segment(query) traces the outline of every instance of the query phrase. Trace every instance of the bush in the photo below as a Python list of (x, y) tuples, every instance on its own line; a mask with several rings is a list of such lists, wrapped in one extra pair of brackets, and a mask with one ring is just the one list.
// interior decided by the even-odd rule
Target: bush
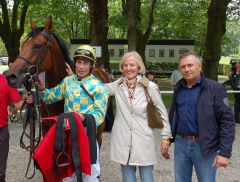
[(219, 64), (218, 71), (218, 75), (228, 75), (230, 73), (231, 69), (231, 65), (229, 64), (230, 65), (223, 64)]
[[(172, 71), (176, 69), (177, 69), (178, 65), (178, 63), (174, 62), (147, 62), (146, 69), (149, 70), (157, 70)], [(119, 70), (119, 62), (117, 61), (111, 61), (110, 64), (111, 70)]]
[[(158, 70), (167, 71), (172, 71), (178, 68), (178, 62), (147, 62), (146, 68), (147, 70), (160, 71)], [(231, 65), (229, 63), (228, 65), (224, 64), (219, 64), (218, 73), (220, 75), (228, 75), (231, 69)], [(119, 69), (119, 61), (111, 61), (110, 64), (111, 70), (114, 70), (118, 71)]]

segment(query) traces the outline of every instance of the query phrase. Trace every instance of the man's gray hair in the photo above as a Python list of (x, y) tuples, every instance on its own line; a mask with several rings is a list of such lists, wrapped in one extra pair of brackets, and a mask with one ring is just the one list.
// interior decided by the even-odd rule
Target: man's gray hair
[(195, 52), (186, 52), (182, 54), (181, 54), (179, 58), (179, 62), (183, 59), (191, 55), (195, 57), (197, 62), (197, 63), (201, 64), (201, 59), (199, 55)]
[(122, 57), (119, 65), (119, 69), (123, 74), (123, 64), (126, 59), (132, 56), (134, 57), (137, 64), (139, 68), (138, 74), (139, 73), (143, 75), (145, 75), (145, 70), (146, 70), (142, 59), (140, 55), (136, 51), (132, 51), (130, 52), (129, 52), (123, 55), (123, 57)]

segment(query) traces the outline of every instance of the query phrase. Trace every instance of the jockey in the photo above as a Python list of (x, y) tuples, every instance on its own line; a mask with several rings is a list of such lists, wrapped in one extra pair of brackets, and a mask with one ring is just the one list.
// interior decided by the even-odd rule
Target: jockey
[[(91, 115), (94, 117), (95, 121), (97, 127), (103, 122), (105, 117), (107, 106), (108, 97), (108, 93), (107, 89), (101, 81), (100, 81), (91, 74), (93, 68), (96, 61), (96, 52), (91, 46), (87, 45), (83, 45), (78, 47), (74, 54), (74, 74), (70, 76), (65, 77), (58, 85), (52, 88), (48, 89), (44, 89), (42, 85), (39, 83), (40, 94), (44, 101), (48, 104), (62, 100), (64, 100), (64, 112), (77, 112), (81, 117), (84, 122), (85, 119), (84, 115)], [(83, 181), (96, 182), (98, 181), (98, 177), (100, 174), (99, 153), (99, 149), (97, 145), (97, 158), (96, 163), (91, 165), (91, 176), (83, 173)]]

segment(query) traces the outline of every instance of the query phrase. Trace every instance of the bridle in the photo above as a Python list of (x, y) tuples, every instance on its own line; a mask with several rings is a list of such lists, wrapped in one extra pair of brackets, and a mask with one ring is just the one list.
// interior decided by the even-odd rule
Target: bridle
[[(44, 36), (47, 41), (46, 45), (42, 51), (40, 59), (37, 64), (32, 63), (30, 60), (19, 55), (18, 57), (28, 63), (29, 65), (27, 74), (24, 75), (23, 83), (27, 90), (28, 94), (32, 94), (32, 83), (34, 84), (36, 94), (33, 94), (35, 97), (34, 102), (36, 103), (27, 104), (27, 105), (23, 121), (23, 131), (20, 138), (20, 147), (26, 150), (29, 151), (29, 159), (26, 172), (25, 177), (29, 179), (33, 178), (33, 177), (35, 173), (35, 164), (33, 167), (33, 172), (30, 176), (29, 174), (29, 170), (32, 162), (32, 156), (35, 150), (39, 144), (41, 140), (41, 133), (40, 104), (40, 100), (38, 84), (38, 65), (39, 67), (43, 63), (48, 52), (52, 44), (52, 35), (43, 30), (39, 33)], [(38, 137), (35, 136), (36, 124), (36, 122), (38, 122), (39, 128)], [(24, 141), (24, 137), (28, 137), (30, 141), (30, 145), (26, 145)], [(29, 124), (29, 128), (30, 130), (29, 134), (25, 131), (26, 129), (28, 124)], [(25, 101), (22, 107), (22, 109), (25, 104), (27, 103)]]
[(43, 65), (43, 63), (48, 52), (52, 44), (52, 38), (51, 34), (46, 32), (46, 31), (42, 30), (44, 31), (41, 31), (40, 33), (47, 41), (46, 45), (45, 45), (40, 58), (37, 64), (35, 64), (29, 60), (31, 60), (31, 59), (23, 57), (20, 54), (17, 58), (24, 60), (24, 61), (30, 65), (28, 68), (28, 73), (29, 75), (33, 75), (38, 73), (38, 68), (42, 63)]

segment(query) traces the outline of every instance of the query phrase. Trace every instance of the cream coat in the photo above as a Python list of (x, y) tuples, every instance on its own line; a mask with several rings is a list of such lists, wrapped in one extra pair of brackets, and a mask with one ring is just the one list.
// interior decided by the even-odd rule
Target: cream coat
[(146, 105), (147, 107), (147, 100), (145, 94), (143, 85), (148, 86), (148, 91), (154, 102), (156, 104), (163, 119), (164, 128), (162, 129), (161, 136), (164, 138), (172, 138), (171, 134), (170, 125), (168, 119), (168, 115), (166, 109), (164, 105), (158, 88), (155, 83), (151, 82), (144, 76), (141, 81), (136, 86), (134, 94), (134, 98), (131, 103), (129, 102), (128, 95), (127, 87), (121, 78), (113, 82), (106, 85), (109, 91), (109, 95), (115, 96), (116, 104), (116, 114), (114, 123), (111, 134), (110, 153), (110, 158), (114, 161), (126, 165), (129, 160), (129, 165), (138, 165), (143, 166), (155, 164), (157, 162), (156, 155), (156, 145), (154, 137), (154, 130), (148, 127)]

